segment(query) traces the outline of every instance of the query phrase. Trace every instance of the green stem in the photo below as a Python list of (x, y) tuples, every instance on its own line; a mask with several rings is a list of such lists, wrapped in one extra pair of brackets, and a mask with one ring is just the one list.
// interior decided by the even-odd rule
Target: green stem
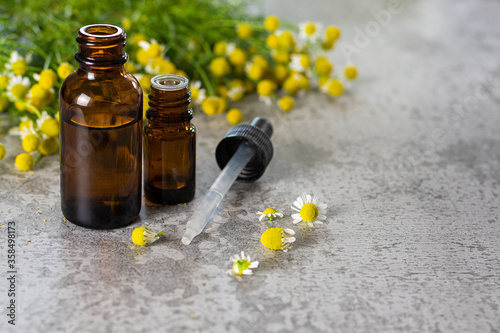
[(154, 236), (158, 237), (162, 235), (163, 233), (164, 235), (164, 231), (161, 231), (159, 232)]
[(40, 153), (34, 162), (35, 164), (42, 159), (45, 155), (44, 155), (41, 153)]

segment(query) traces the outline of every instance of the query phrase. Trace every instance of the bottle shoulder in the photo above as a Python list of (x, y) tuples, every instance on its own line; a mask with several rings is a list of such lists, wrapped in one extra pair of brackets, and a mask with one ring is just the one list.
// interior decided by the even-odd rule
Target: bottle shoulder
[(95, 101), (116, 103), (117, 101), (121, 104), (134, 104), (142, 101), (143, 92), (138, 80), (131, 74), (126, 72), (110, 73), (97, 73), (90, 71), (85, 71), (77, 70), (68, 76), (63, 83), (60, 90), (60, 94), (61, 100), (68, 104), (79, 104), (78, 99), (83, 99), (89, 102)]

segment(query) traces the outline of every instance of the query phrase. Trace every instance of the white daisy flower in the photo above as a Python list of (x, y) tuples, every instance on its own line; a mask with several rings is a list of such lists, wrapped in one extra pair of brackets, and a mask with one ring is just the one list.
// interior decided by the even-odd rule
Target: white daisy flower
[(257, 212), (257, 214), (261, 216), (259, 216), (259, 221), (261, 221), (266, 218), (270, 221), (274, 221), (272, 220), (277, 218), (275, 217), (280, 217), (280, 218), (284, 217), (284, 214), (279, 212), (273, 208), (267, 208), (262, 212)]
[(30, 81), (28, 77), (24, 77), (19, 75), (17, 76), (12, 76), (10, 79), (9, 84), (7, 88), (7, 93), (9, 97), (13, 99), (24, 98), (27, 94), (30, 87)]
[(201, 88), (201, 81), (197, 80), (198, 81), (193, 81), (190, 85), (191, 96), (192, 102), (193, 102), (198, 105), (202, 105), (200, 104), (205, 100), (206, 96), (206, 89)]
[[(17, 51), (13, 51), (10, 56), (9, 61), (5, 64), (5, 68), (11, 71), (16, 75), (22, 75), (25, 73), (27, 65), (31, 61), (32, 55), (30, 54), (25, 57), (21, 56)], [(19, 71), (23, 73), (15, 73)]]
[(230, 258), (230, 259), (233, 264), (232, 269), (226, 272), (228, 275), (235, 276), (239, 280), (241, 275), (253, 275), (252, 269), (257, 268), (259, 264), (259, 261), (252, 261), (249, 255), (246, 255), (242, 250), (241, 255), (236, 254)]
[(20, 139), (23, 140), (27, 135), (32, 134), (36, 134), (36, 132), (33, 126), (33, 122), (31, 121), (27, 122), (26, 122), (24, 126), (19, 131)]
[(299, 37), (303, 38), (304, 39), (314, 39), (318, 38), (322, 29), (322, 25), (320, 23), (316, 22), (304, 22), (299, 24), (300, 34), (299, 32)]
[(310, 227), (314, 227), (314, 224), (322, 224), (326, 218), (326, 213), (327, 205), (321, 202), (318, 197), (309, 195), (304, 192), (301, 197), (298, 197), (291, 208), (298, 213), (292, 214), (293, 222), (295, 224), (301, 222), (306, 222)]

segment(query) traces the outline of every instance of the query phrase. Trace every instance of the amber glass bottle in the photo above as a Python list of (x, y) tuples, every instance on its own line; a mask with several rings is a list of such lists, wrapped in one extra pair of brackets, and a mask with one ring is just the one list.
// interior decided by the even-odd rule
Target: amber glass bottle
[(182, 76), (169, 74), (155, 76), (151, 81), (151, 92), (149, 96), (149, 108), (145, 114), (149, 121), (144, 130), (144, 166), (145, 196), (151, 202), (163, 204), (173, 204), (184, 203), (193, 199), (195, 192), (195, 164), (196, 134), (195, 126), (190, 123), (192, 116), (192, 110), (188, 107), (191, 101), (188, 86), (188, 79)]
[(113, 25), (98, 24), (86, 26), (80, 29), (77, 39), (80, 48), (75, 55), (80, 67), (67, 77), (60, 90), (60, 122), (61, 148), (60, 171), (61, 205), (64, 216), (70, 221), (81, 226), (98, 229), (106, 229), (124, 226), (135, 220), (141, 208), (142, 144), (142, 91), (136, 79), (124, 70), (123, 65), (127, 60), (127, 55), (124, 51), (126, 35), (122, 29)]

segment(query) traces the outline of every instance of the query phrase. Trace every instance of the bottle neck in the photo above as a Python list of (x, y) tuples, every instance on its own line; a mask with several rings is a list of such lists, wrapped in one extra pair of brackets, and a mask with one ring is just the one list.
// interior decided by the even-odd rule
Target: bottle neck
[(189, 106), (191, 102), (191, 93), (187, 86), (188, 80), (182, 76), (176, 75), (159, 75), (152, 78), (151, 92), (149, 95), (149, 107), (146, 113), (146, 117), (150, 120), (149, 124), (153, 127), (159, 126), (161, 127), (184, 128), (189, 129), (190, 121), (193, 117), (193, 113)]
[(120, 27), (104, 24), (87, 25), (81, 28), (76, 39), (79, 45), (79, 49), (75, 57), (79, 64), (81, 69), (93, 69), (110, 70), (110, 71), (123, 69), (123, 64), (127, 61), (128, 57), (124, 50), (126, 35), (124, 31)]

